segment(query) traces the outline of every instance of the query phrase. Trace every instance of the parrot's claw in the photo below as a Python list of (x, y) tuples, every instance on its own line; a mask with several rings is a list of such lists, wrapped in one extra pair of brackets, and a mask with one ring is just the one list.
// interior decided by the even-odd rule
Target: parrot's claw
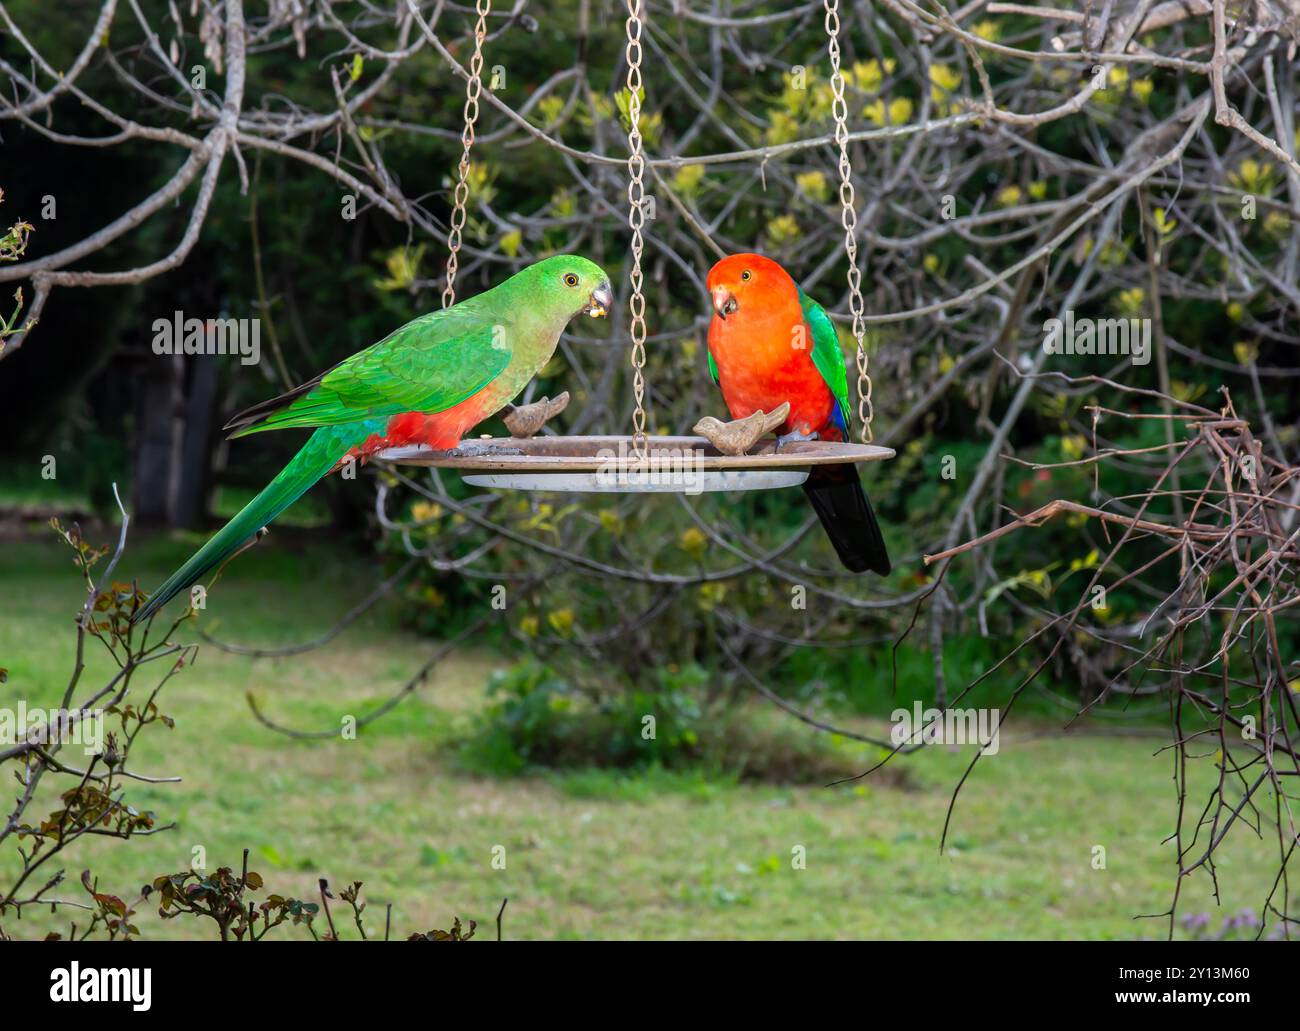
[(819, 434), (815, 431), (805, 434), (795, 431), (777, 437), (774, 453), (779, 453), (784, 444), (794, 442), (805, 442), (820, 439)]
[(566, 391), (552, 399), (545, 397), (537, 402), (517, 407), (513, 406), (503, 420), (512, 436), (518, 438), (528, 438), (537, 434), (549, 420), (566, 409), (571, 395)]
[(769, 413), (757, 411), (744, 418), (725, 423), (713, 417), (704, 417), (694, 427), (694, 432), (705, 438), (721, 453), (727, 455), (738, 455), (746, 453), (761, 437), (783, 424), (789, 416), (790, 404), (786, 402)]

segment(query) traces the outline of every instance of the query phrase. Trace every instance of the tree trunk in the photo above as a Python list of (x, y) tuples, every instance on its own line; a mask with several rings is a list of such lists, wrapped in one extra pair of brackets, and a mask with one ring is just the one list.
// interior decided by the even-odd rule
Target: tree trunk
[(133, 508), (136, 521), (143, 525), (165, 525), (168, 520), (174, 432), (174, 413), (178, 409), (183, 387), (183, 366), (179, 357), (162, 357), (146, 363), (142, 386), (137, 399), (136, 436), (133, 493)]
[(181, 427), (175, 451), (180, 460), (173, 466), (169, 523), (173, 527), (192, 528), (202, 524), (209, 510), (210, 486), (211, 442), (218, 390), (218, 369), (216, 360), (212, 355), (186, 358), (190, 371), (188, 388), (181, 411)]
[(151, 361), (139, 395), (137, 406), (133, 510), (139, 524), (188, 528), (201, 524), (208, 511), (212, 428), (216, 408), (218, 371), (215, 358), (209, 356), (173, 356)]

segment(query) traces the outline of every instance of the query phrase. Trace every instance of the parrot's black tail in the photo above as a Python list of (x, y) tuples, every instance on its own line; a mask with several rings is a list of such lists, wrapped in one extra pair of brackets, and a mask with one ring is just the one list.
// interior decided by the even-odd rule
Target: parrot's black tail
[(813, 466), (803, 487), (842, 563), (847, 569), (858, 573), (870, 570), (883, 576), (890, 572), (891, 566), (883, 537), (871, 506), (862, 488), (856, 468), (850, 464)]

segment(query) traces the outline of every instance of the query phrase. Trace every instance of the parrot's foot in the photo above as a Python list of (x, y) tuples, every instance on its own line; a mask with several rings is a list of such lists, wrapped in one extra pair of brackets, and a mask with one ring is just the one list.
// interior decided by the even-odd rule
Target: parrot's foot
[(550, 419), (564, 411), (569, 403), (570, 395), (565, 391), (553, 399), (546, 397), (537, 402), (522, 406), (510, 406), (510, 411), (504, 417), (503, 421), (513, 437), (526, 438), (535, 436)]
[(761, 437), (783, 424), (789, 416), (790, 404), (786, 402), (769, 413), (757, 411), (744, 418), (726, 423), (712, 417), (703, 417), (694, 427), (694, 432), (706, 438), (721, 453), (727, 455), (738, 455), (746, 453)]
[(795, 442), (805, 442), (820, 439), (819, 434), (815, 431), (805, 434), (795, 431), (777, 437), (775, 452), (779, 453), (784, 444)]

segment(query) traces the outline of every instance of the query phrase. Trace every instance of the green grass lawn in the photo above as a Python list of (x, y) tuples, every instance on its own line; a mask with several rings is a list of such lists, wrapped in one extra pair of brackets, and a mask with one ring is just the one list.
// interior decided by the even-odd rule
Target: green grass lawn
[[(908, 775), (835, 788), (759, 786), (660, 772), (632, 775), (590, 771), (503, 780), (466, 774), (455, 753), (499, 656), (467, 648), (441, 665), (424, 688), (355, 740), (291, 741), (256, 723), (243, 698), (251, 689), (271, 718), (305, 729), (330, 729), (388, 696), (425, 660), (435, 644), (398, 630), (392, 607), (371, 613), (324, 649), (285, 659), (239, 657), (205, 645), (195, 666), (173, 680), (161, 702), (177, 726), (146, 730), (132, 767), (139, 773), (182, 776), (180, 785), (136, 785), (132, 799), (178, 825), (173, 832), (126, 842), (96, 839), (67, 857), (66, 897), (76, 897), (80, 870), (91, 867), (103, 888), (126, 895), (157, 875), (185, 868), (200, 845), (210, 866), (237, 865), (245, 847), (271, 890), (313, 898), (319, 876), (338, 886), (363, 879), (372, 926), (382, 928), (385, 904), (392, 903), (395, 933), (446, 927), (454, 915), (488, 924), (507, 895), (506, 935), (515, 938), (839, 937), (844, 938), (1126, 938), (1163, 935), (1165, 923), (1133, 918), (1167, 908), (1175, 872), (1169, 835), (1175, 810), (1170, 760), (1158, 738), (1043, 737), (1042, 726), (1014, 725), (1004, 731), (1001, 754), (983, 760), (958, 801), (947, 854), (937, 848), (946, 807), (970, 752), (932, 749), (903, 761)], [(234, 565), (211, 596), (202, 625), (219, 637), (247, 644), (281, 645), (314, 637), (372, 587), (378, 575), (372, 561), (354, 552), (327, 550), (325, 537), (276, 535)], [(10, 669), (0, 705), (56, 703), (72, 663), (72, 616), (82, 597), (66, 548), (38, 535), (0, 543), (0, 665)], [(1276, 838), (1249, 839), (1243, 826), (1218, 856), (1223, 913), (1259, 905), (1272, 883)], [(198, 538), (135, 538), (118, 573), (151, 587), (184, 558)], [(209, 934), (209, 928), (190, 921), (162, 922), (147, 904), (138, 922), (145, 936)], [(1216, 910), (1207, 876), (1196, 874), (1183, 887), (1183, 912)], [(37, 937), (67, 921), (30, 910), (21, 923), (4, 922), (11, 935)], [(88, 675), (104, 677), (109, 665), (95, 654)], [(1106, 848), (1106, 869), (1092, 868), (1094, 846)], [(806, 869), (791, 868), (794, 847), (806, 850)], [(491, 865), (495, 846), (505, 846), (505, 870)], [(0, 853), (0, 875), (13, 870), (14, 855)], [(847, 768), (867, 762), (850, 751)]]

